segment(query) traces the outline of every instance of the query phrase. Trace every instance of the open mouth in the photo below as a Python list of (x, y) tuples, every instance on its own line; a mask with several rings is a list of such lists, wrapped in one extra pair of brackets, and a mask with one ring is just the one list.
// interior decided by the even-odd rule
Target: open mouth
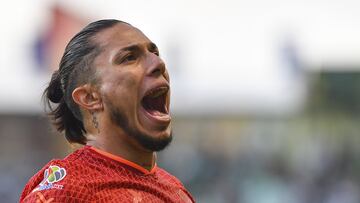
[(158, 119), (169, 117), (169, 111), (167, 105), (167, 96), (169, 89), (169, 87), (165, 86), (160, 86), (162, 87), (155, 88), (147, 92), (143, 98), (141, 102), (142, 105), (146, 112), (152, 116)]

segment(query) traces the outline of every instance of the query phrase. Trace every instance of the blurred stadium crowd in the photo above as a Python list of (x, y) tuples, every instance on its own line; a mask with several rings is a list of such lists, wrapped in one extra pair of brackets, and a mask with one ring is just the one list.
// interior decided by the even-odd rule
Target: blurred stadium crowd
[[(353, 83), (340, 82), (332, 79), (342, 73), (324, 73), (318, 75), (317, 82), (313, 83), (312, 96), (304, 110), (293, 115), (283, 116), (246, 116), (228, 117), (224, 116), (212, 117), (193, 117), (175, 116), (174, 127), (175, 139), (171, 146), (159, 154), (159, 165), (165, 168), (179, 177), (194, 195), (198, 202), (217, 203), (228, 202), (259, 203), (358, 203), (360, 199), (360, 138), (357, 134), (360, 130), (360, 121), (358, 103), (359, 93), (345, 89), (338, 89), (339, 84), (345, 88), (355, 87)], [(51, 158), (63, 158), (72, 148), (68, 146), (62, 137), (53, 132), (46, 117), (38, 115), (23, 116), (19, 115), (1, 115), (0, 120), (0, 132), (3, 141), (0, 145), (1, 170), (0, 177), (1, 181), (0, 198), (3, 202), (12, 202), (16, 201), (23, 186), (29, 177)], [(348, 81), (359, 82), (358, 73), (346, 73), (341, 78)], [(348, 101), (352, 101), (355, 104), (350, 107)]]
[[(2, 46), (0, 72), (3, 78), (0, 82), (0, 202), (17, 202), (23, 187), (29, 178), (51, 159), (64, 157), (77, 147), (68, 145), (62, 136), (56, 133), (39, 105), (41, 92), (51, 72), (57, 65), (56, 59), (70, 36), (89, 20), (74, 14), (74, 7), (85, 16), (96, 13), (99, 18), (112, 17), (130, 21), (153, 35), (168, 65), (172, 79), (174, 105), (173, 118), (174, 140), (170, 147), (159, 153), (158, 164), (180, 178), (199, 203), (360, 203), (360, 82), (359, 39), (358, 12), (357, 1), (297, 1), (293, 4), (282, 1), (198, 1), (186, 1), (170, 6), (167, 1), (128, 1), (127, 7), (119, 1), (98, 2), (91, 9), (87, 9), (88, 1), (64, 1), (66, 6), (60, 6), (62, 1), (41, 0), (35, 7), (29, 0), (9, 2), (13, 9), (0, 8), (4, 20), (18, 11), (15, 17), (4, 26), (1, 33)], [(36, 26), (37, 19), (42, 19), (47, 27)], [(37, 12), (36, 8), (43, 4), (43, 12)], [(296, 34), (286, 35), (287, 29)]]

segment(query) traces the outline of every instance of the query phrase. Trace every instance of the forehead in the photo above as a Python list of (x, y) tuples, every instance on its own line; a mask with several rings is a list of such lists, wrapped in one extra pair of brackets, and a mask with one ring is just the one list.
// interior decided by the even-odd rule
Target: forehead
[(119, 48), (128, 46), (134, 44), (146, 44), (151, 42), (140, 30), (130, 25), (123, 23), (118, 23), (112, 27), (98, 33), (95, 37), (95, 42), (99, 44), (100, 46), (101, 47), (106, 49), (109, 48)]

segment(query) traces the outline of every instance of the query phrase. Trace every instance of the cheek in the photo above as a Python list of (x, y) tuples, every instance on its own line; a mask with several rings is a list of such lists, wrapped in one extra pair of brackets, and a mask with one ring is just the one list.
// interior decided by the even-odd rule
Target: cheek
[(122, 76), (115, 80), (114, 83), (118, 88), (124, 88), (126, 90), (132, 90), (136, 88), (137, 88), (139, 81), (138, 83), (138, 79), (135, 74), (130, 72), (125, 72), (127, 73), (122, 74)]
[(119, 75), (114, 74), (106, 78), (104, 78), (103, 84), (101, 90), (107, 97), (114, 99), (120, 99), (115, 97), (121, 97), (126, 100), (129, 99), (133, 99), (137, 96), (138, 90), (139, 80), (134, 73), (130, 72), (124, 72), (120, 74), (117, 74)]

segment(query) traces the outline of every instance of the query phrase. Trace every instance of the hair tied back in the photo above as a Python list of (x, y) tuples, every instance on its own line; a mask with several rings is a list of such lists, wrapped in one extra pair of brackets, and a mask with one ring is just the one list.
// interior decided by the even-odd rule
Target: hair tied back
[(50, 101), (54, 103), (59, 103), (63, 97), (63, 91), (61, 85), (61, 81), (59, 71), (54, 71), (54, 72), (52, 75), (51, 80), (48, 87), (47, 96)]

